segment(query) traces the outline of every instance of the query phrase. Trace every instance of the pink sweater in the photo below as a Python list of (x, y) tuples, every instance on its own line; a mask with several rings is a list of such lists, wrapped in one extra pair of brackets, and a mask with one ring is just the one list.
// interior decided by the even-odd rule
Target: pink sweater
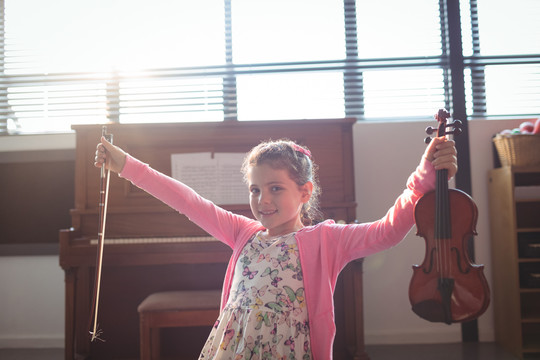
[[(328, 220), (313, 226), (305, 227), (297, 232), (296, 237), (304, 279), (305, 296), (308, 312), (313, 360), (331, 359), (335, 332), (333, 294), (338, 275), (348, 262), (389, 248), (400, 242), (414, 225), (414, 205), (421, 196), (435, 187), (435, 172), (430, 162), (423, 159), (415, 172), (408, 178), (407, 187), (384, 217), (374, 222), (350, 225), (335, 224), (333, 220)], [(207, 232), (233, 249), (233, 253), (228, 265), (224, 282), (221, 307), (225, 306), (229, 296), (235, 265), (246, 242), (258, 231), (263, 229), (262, 225), (255, 220), (226, 211), (200, 196), (189, 187), (153, 169), (129, 155), (125, 166), (120, 175), (183, 214)]]

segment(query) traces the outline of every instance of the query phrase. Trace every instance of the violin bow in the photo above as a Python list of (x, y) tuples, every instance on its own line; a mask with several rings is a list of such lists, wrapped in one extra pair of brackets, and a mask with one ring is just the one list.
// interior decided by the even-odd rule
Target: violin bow
[[(92, 307), (90, 315), (89, 326), (92, 342), (96, 340), (104, 341), (101, 337), (102, 331), (98, 326), (98, 316), (100, 293), (103, 256), (106, 224), (106, 217), (107, 213), (109, 189), (110, 173), (110, 169), (106, 169), (106, 163), (101, 165), (100, 182), (100, 196), (98, 209), (99, 215), (98, 240), (94, 287), (93, 294)], [(102, 136), (112, 143), (113, 139), (112, 134), (107, 134), (107, 130), (106, 126), (102, 126)]]

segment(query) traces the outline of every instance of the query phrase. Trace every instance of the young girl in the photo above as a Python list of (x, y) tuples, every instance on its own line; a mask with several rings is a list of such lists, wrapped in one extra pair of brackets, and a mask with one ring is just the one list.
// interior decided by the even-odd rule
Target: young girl
[(307, 359), (324, 360), (332, 358), (332, 345), (335, 334), (333, 293), (338, 275), (348, 262), (390, 248), (401, 241), (414, 224), (413, 209), (418, 198), (435, 187), (435, 170), (446, 168), (450, 178), (457, 172), (456, 148), (453, 141), (442, 138), (435, 138), (427, 148), (416, 171), (409, 177), (406, 188), (383, 218), (370, 223), (343, 225), (327, 220), (314, 225), (310, 222), (317, 213), (317, 200), (319, 192), (315, 165), (308, 149), (288, 140), (265, 142), (252, 149), (245, 159), (242, 170), (249, 189), (250, 206), (255, 220), (228, 212), (200, 196), (186, 185), (152, 169), (102, 138), (102, 142), (97, 146), (95, 166), (105, 166), (188, 217), (207, 232), (233, 249), (224, 282), (220, 314), (198, 359)]

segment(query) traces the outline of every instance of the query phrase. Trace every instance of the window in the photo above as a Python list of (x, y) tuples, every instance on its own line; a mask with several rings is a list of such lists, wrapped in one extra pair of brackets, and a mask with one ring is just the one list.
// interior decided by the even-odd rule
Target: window
[(54, 0), (50, 1), (30, 0), (6, 0), (4, 12), (5, 24), (5, 58), (3, 70), (6, 98), (2, 100), (4, 112), (3, 118), (11, 132), (35, 132), (68, 131), (71, 124), (90, 123), (103, 123), (109, 121), (135, 122), (150, 121), (217, 121), (223, 119), (223, 81), (219, 70), (211, 68), (225, 65), (223, 24), (224, 14), (223, 0), (208, 0), (192, 2), (165, 0), (152, 2), (137, 0)]
[(449, 40), (460, 34), (448, 32), (449, 23), (457, 14), (448, 11), (447, 1), (349, 0), (204, 0), (193, 2), (170, 0), (143, 1), (139, 0), (0, 0), (3, 21), (0, 96), (0, 134), (69, 131), (71, 124), (117, 122), (122, 123), (327, 118), (348, 116), (377, 121), (429, 118), (437, 107), (451, 108), (453, 90), (450, 77), (451, 70), (464, 72), (467, 117), (529, 116), (540, 114), (540, 28), (540, 3), (536, 0), (460, 0), (463, 61), (457, 64), (449, 55)]
[(536, 0), (517, 0), (511, 3), (503, 0), (474, 0), (462, 1), (461, 10), (464, 27), (464, 46), (467, 106), (467, 114), (471, 117), (522, 116), (537, 116), (540, 112), (540, 28), (537, 23), (540, 16), (540, 2)]

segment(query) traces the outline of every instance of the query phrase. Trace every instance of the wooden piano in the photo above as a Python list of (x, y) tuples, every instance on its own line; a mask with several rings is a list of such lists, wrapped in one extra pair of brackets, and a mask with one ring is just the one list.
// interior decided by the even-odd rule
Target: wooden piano
[[(221, 289), (227, 262), (231, 253), (227, 247), (211, 238), (182, 215), (115, 175), (111, 176), (99, 312), (99, 320), (105, 342), (90, 342), (89, 320), (96, 256), (96, 243), (98, 224), (99, 170), (93, 166), (95, 149), (101, 135), (101, 125), (76, 125), (75, 208), (71, 210), (72, 228), (60, 231), (60, 264), (65, 273), (65, 359), (138, 359), (139, 341), (137, 305), (151, 292), (184, 289)], [(293, 139), (309, 147), (319, 168), (319, 177), (322, 188), (321, 207), (326, 218), (350, 222), (355, 220), (355, 205), (353, 170), (352, 126), (354, 119), (317, 120), (155, 124), (107, 124), (108, 131), (114, 135), (114, 142), (129, 153), (165, 174), (171, 175), (171, 154), (203, 152), (227, 152), (244, 153), (263, 140), (283, 138)], [(363, 330), (361, 260), (348, 265), (340, 277), (335, 295), (337, 332), (334, 348), (335, 359), (367, 359), (364, 349)], [(162, 334), (164, 354), (177, 359), (193, 359), (197, 357), (210, 329), (190, 329), (187, 333), (180, 329), (171, 329), (170, 333)], [(246, 203), (223, 206), (231, 211), (251, 216), (246, 190)]]

